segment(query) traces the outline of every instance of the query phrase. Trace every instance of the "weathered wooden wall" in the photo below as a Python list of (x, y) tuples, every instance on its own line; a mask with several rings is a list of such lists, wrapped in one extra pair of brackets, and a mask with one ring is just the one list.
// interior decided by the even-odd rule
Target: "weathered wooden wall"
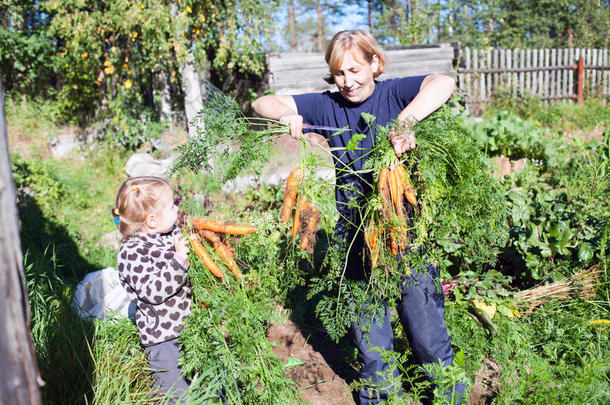
[(29, 308), (24, 278), (23, 257), (21, 250), (16, 202), (16, 193), (10, 165), (4, 111), (4, 97), (1, 71), (0, 74), (0, 228), (2, 232), (0, 236), (0, 368), (0, 404), (13, 405), (40, 404), (40, 397), (38, 387), (40, 379), (36, 364), (34, 350), (30, 336), (29, 319)]
[[(335, 86), (328, 85), (323, 79), (329, 72), (323, 53), (279, 53), (268, 55), (269, 88), (279, 95), (296, 94), (311, 92), (317, 92), (329, 89), (334, 90)], [(379, 80), (400, 77), (438, 73), (448, 74), (455, 77), (454, 65), (456, 60), (455, 45), (448, 43), (439, 45), (386, 50), (387, 62), (386, 71), (380, 76)]]

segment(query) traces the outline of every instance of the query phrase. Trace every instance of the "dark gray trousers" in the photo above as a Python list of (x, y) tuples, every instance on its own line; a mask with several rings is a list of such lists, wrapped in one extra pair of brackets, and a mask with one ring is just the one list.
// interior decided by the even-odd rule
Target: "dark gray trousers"
[(178, 360), (180, 353), (179, 343), (177, 339), (173, 339), (161, 343), (145, 347), (149, 364), (153, 372), (154, 385), (162, 392), (172, 397), (168, 403), (173, 405), (189, 388), (189, 382), (182, 376), (181, 368), (178, 364)]
[[(438, 267), (428, 263), (427, 274), (414, 273), (406, 277), (402, 286), (402, 297), (397, 306), (397, 310), (413, 353), (420, 364), (441, 362), (446, 366), (452, 364), (454, 357), (444, 318), (444, 297), (442, 289), (437, 288)], [(379, 350), (394, 351), (393, 343), (394, 337), (390, 322), (391, 309), (386, 306), (381, 327), (373, 314), (365, 314), (358, 323), (352, 325), (351, 332), (354, 343), (358, 349), (358, 358), (361, 365), (360, 377), (373, 383), (370, 388), (362, 388), (358, 394), (360, 404), (373, 404), (387, 400), (390, 391), (402, 395), (402, 386), (389, 386), (390, 365), (385, 361)], [(466, 387), (464, 384), (456, 384), (452, 391), (446, 394), (448, 398), (453, 397), (456, 402), (462, 402)], [(395, 381), (400, 381), (398, 370), (394, 367), (393, 374)], [(369, 331), (364, 334), (363, 329)]]

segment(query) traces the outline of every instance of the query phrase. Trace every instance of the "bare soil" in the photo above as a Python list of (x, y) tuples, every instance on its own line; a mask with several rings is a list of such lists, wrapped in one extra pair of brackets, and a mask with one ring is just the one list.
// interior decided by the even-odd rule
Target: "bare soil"
[(267, 332), (268, 340), (277, 344), (273, 349), (274, 354), (283, 361), (293, 358), (300, 360), (304, 363), (287, 369), (287, 376), (296, 382), (301, 391), (302, 397), (309, 403), (315, 405), (350, 405), (355, 404), (351, 391), (348, 384), (356, 377), (356, 371), (345, 364), (337, 345), (323, 337), (321, 332), (303, 327), (292, 321), (284, 323), (275, 323), (270, 326)]

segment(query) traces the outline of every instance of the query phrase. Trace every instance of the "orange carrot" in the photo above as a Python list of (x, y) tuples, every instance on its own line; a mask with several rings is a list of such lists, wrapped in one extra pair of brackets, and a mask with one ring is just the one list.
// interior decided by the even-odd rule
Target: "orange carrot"
[(313, 246), (315, 243), (315, 234), (318, 223), (319, 216), (318, 212), (318, 208), (315, 203), (308, 204), (307, 206), (309, 218), (304, 218), (305, 222), (303, 228), (301, 243), (300, 247), (304, 250), (313, 251)]
[(386, 219), (390, 216), (389, 209), (392, 205), (392, 201), (389, 188), (389, 184), (388, 180), (390, 171), (386, 166), (380, 170), (378, 184), (378, 191), (382, 199), (383, 207), (383, 214)]
[(201, 238), (205, 239), (212, 243), (213, 244), (222, 242), (220, 236), (216, 233), (212, 231), (205, 229), (197, 229), (197, 231)]
[(281, 207), (280, 219), (282, 223), (288, 223), (297, 197), (298, 188), (303, 177), (303, 171), (299, 168), (294, 168), (287, 179), (286, 186), (282, 208)]
[(192, 225), (197, 229), (209, 230), (220, 233), (226, 234), (241, 235), (245, 235), (253, 233), (257, 231), (256, 227), (248, 225), (243, 225), (225, 221), (221, 219), (211, 218), (194, 218), (192, 221)]
[(415, 192), (405, 168), (403, 164), (396, 166), (396, 168), (400, 181), (403, 185), (403, 191), (406, 198), (409, 203), (414, 206), (418, 205), (416, 197)]
[(308, 203), (307, 198), (305, 197), (300, 197), (297, 203), (293, 224), (291, 235), (292, 238), (295, 238), (301, 226), (301, 212), (305, 207)]
[(201, 260), (205, 267), (215, 276), (219, 278), (222, 278), (224, 274), (221, 270), (211, 258), (201, 242), (197, 237), (193, 235), (190, 240), (192, 247), (196, 254)]
[(365, 234), (365, 241), (369, 248), (371, 259), (371, 264), (372, 268), (377, 267), (378, 263), (379, 256), (380, 250), (379, 251), (378, 235), (374, 219), (371, 219), (369, 225)]
[(403, 206), (403, 190), (402, 183), (400, 180), (400, 175), (396, 169), (400, 165), (390, 170), (389, 178), (390, 190), (392, 198), (396, 211), (401, 219), (405, 220), (405, 216)]
[(398, 253), (398, 246), (397, 242), (398, 234), (395, 228), (391, 227), (389, 228), (390, 236), (390, 248), (393, 255), (396, 256)]
[(234, 258), (233, 253), (230, 248), (226, 242), (219, 241), (219, 242), (213, 244), (214, 248), (222, 260), (227, 266), (232, 273), (239, 279), (243, 278), (242, 277), (241, 273), (237, 264)]

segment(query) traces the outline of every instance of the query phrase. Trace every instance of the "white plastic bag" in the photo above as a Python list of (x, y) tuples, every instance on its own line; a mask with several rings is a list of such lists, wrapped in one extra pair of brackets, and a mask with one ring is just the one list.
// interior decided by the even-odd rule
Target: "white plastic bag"
[(104, 319), (116, 317), (129, 317), (133, 319), (135, 306), (131, 301), (127, 293), (121, 284), (118, 273), (114, 268), (110, 267), (87, 274), (84, 279), (80, 282), (76, 289), (73, 301), (73, 306), (81, 318), (89, 318)]

